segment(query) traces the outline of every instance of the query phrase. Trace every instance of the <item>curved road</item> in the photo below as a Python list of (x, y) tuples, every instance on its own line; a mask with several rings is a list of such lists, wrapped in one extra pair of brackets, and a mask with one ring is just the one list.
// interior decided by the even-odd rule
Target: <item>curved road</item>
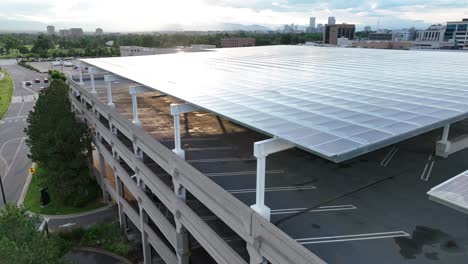
[[(37, 78), (42, 81), (47, 75), (31, 71), (16, 64), (16, 60), (0, 60), (0, 67), (5, 68), (13, 78), (15, 87), (14, 95), (11, 106), (6, 114), (0, 122), (0, 175), (2, 179), (5, 191), (6, 200), (10, 203), (16, 203), (23, 189), (28, 174), (28, 170), (32, 163), (27, 156), (29, 151), (25, 143), (25, 138), (24, 129), (27, 124), (27, 118), (28, 114), (33, 108), (39, 88), (45, 84), (34, 84), (28, 88), (24, 84), (25, 81), (32, 81)], [(3, 202), (0, 198), (0, 207), (3, 207)]]

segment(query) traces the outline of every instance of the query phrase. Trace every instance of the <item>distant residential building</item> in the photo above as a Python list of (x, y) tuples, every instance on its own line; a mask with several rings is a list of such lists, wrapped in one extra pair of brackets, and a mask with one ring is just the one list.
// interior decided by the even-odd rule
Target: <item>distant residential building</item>
[(417, 34), (416, 41), (419, 42), (437, 42), (444, 41), (445, 30), (445, 26), (439, 24), (437, 25), (432, 25), (427, 29), (418, 31)]
[(328, 25), (335, 25), (336, 24), (336, 20), (335, 17), (328, 17)]
[(351, 24), (337, 24), (335, 25), (326, 25), (325, 28), (323, 42), (325, 44), (337, 45), (338, 43), (337, 42), (338, 38), (344, 37), (350, 39), (348, 40), (352, 40), (354, 39), (355, 31), (355, 25)]
[(104, 33), (102, 28), (97, 28), (95, 31), (95, 35), (98, 36), (102, 36)]
[(324, 31), (324, 25), (322, 24), (317, 24), (316, 31), (318, 33), (323, 33)]
[(50, 35), (54, 35), (56, 34), (55, 30), (55, 26), (53, 26), (49, 25), (48, 27), (47, 25), (47, 34)]
[(68, 37), (69, 35), (69, 30), (65, 29), (61, 29), (60, 31), (59, 29), (59, 36), (62, 37)]
[(74, 37), (79, 37), (83, 36), (83, 32), (82, 28), (73, 28), (69, 29), (69, 36)]
[(314, 17), (310, 17), (309, 26), (310, 27), (314, 29), (315, 29), (316, 18)]
[(371, 31), (371, 26), (365, 26), (364, 29), (365, 32), (371, 32), (372, 30)]
[(403, 30), (393, 30), (392, 33), (392, 40), (396, 42), (400, 42), (411, 41), (412, 39), (412, 33), (410, 30), (406, 29), (401, 29)]
[(451, 22), (447, 22), (447, 25), (446, 30), (444, 36), (444, 40), (449, 41), (453, 41), (458, 48), (461, 48), (468, 49), (468, 18), (466, 18), (461, 21)]
[(255, 38), (224, 38), (222, 39), (221, 40), (221, 47), (225, 48), (230, 47), (240, 47), (255, 46), (256, 42)]
[(372, 41), (392, 41), (393, 35), (390, 33), (370, 33), (368, 39)]

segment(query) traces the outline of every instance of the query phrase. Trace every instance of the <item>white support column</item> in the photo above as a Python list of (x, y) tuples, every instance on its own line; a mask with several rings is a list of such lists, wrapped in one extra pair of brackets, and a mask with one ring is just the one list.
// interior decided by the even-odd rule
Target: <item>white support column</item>
[(112, 81), (116, 80), (114, 79), (116, 78), (111, 75), (105, 75), (104, 78), (104, 80), (107, 84), (107, 96), (108, 102), (107, 104), (112, 107), (114, 107), (115, 106), (112, 100)]
[(293, 148), (294, 145), (284, 141), (276, 138), (272, 138), (254, 143), (254, 155), (257, 159), (256, 191), (256, 204), (252, 205), (251, 208), (258, 213), (264, 217), (265, 219), (270, 220), (270, 207), (265, 206), (264, 202), (265, 194), (265, 180), (266, 158), (268, 155), (288, 149)]
[[(182, 224), (180, 220), (180, 212), (176, 212), (174, 219), (176, 224), (176, 247), (175, 247), (177, 259), (177, 264), (189, 264), (189, 256), (188, 237), (188, 233), (186, 229)], [(186, 202), (186, 191), (184, 187), (180, 185), (176, 179), (173, 179), (174, 189), (175, 193), (182, 201)]]
[(440, 141), (444, 142), (447, 142), (448, 140), (449, 133), (450, 129), (450, 124), (449, 124), (445, 126), (444, 127), (443, 131), (442, 140)]
[(80, 85), (84, 85), (83, 78), (82, 70), (82, 66), (81, 63), (78, 63), (79, 77), (79, 83)]
[(186, 103), (182, 104), (171, 104), (171, 114), (173, 115), (174, 121), (174, 137), (175, 147), (173, 150), (173, 152), (183, 159), (185, 159), (185, 151), (181, 148), (180, 129), (180, 115), (186, 113), (197, 111), (199, 110), (198, 108), (190, 104)]
[(92, 90), (91, 92), (92, 94), (96, 94), (97, 92), (95, 88), (95, 84), (94, 75), (96, 72), (96, 68), (94, 67), (89, 67), (88, 70), (88, 72), (90, 76), (91, 86)]
[(143, 254), (144, 264), (148, 264), (152, 263), (151, 250), (150, 244), (149, 244), (147, 232), (145, 230), (145, 226), (148, 222), (148, 216), (146, 212), (142, 206), (141, 205), (141, 201), (139, 201), (140, 207), (139, 205), (140, 217), (140, 221), (142, 240), (142, 244)]
[(137, 90), (135, 86), (131, 86), (130, 88), (129, 86), (129, 93), (131, 94), (132, 98), (132, 104), (133, 120), (132, 122), (137, 126), (141, 127), (141, 122), (139, 119), (138, 114), (137, 95)]

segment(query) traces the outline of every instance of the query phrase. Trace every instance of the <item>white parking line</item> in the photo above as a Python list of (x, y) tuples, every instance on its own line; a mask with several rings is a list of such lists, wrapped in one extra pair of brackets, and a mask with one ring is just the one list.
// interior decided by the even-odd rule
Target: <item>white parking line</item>
[(393, 147), (387, 155), (382, 161), (380, 165), (384, 167), (386, 167), (390, 161), (391, 161), (394, 156), (399, 149), (399, 147), (397, 146), (393, 146)]
[(187, 160), (187, 162), (194, 163), (202, 163), (219, 162), (228, 162), (245, 161), (253, 161), (257, 159), (253, 158), (219, 158), (217, 159), (201, 159), (191, 160)]
[(364, 240), (379, 239), (388, 238), (403, 237), (407, 237), (411, 235), (403, 231), (393, 231), (391, 232), (369, 233), (362, 234), (348, 235), (336, 236), (318, 237), (308, 238), (296, 239), (296, 241), (303, 245), (310, 244), (325, 243), (342, 242), (351, 241)]
[[(316, 187), (312, 185), (307, 185), (303, 186), (293, 186), (275, 187), (265, 188), (265, 192), (271, 192), (288, 191), (307, 190), (317, 189), (316, 188)], [(232, 194), (236, 194), (251, 193), (255, 193), (256, 191), (256, 189), (238, 189), (234, 190), (227, 190)]]
[[(334, 206), (323, 206), (313, 209), (312, 209), (307, 212), (321, 212), (332, 211), (351, 210), (356, 209), (358, 208), (352, 205), (336, 205)], [(300, 212), (305, 210), (308, 208), (291, 208), (289, 209), (279, 209), (271, 210), (271, 215), (290, 214), (292, 214)]]
[(26, 118), (29, 116), (16, 116), (18, 117), (13, 117), (3, 118), (3, 120), (10, 120), (17, 119)]
[[(233, 176), (239, 176), (252, 175), (256, 175), (256, 171), (242, 171), (238, 172), (229, 172), (211, 173), (205, 173), (206, 176), (210, 177), (214, 177)], [(264, 173), (269, 174), (282, 174), (286, 172), (283, 170), (268, 170)]]
[(184, 150), (187, 151), (210, 151), (225, 150), (229, 150), (236, 149), (233, 147), (206, 147), (204, 148), (188, 148)]

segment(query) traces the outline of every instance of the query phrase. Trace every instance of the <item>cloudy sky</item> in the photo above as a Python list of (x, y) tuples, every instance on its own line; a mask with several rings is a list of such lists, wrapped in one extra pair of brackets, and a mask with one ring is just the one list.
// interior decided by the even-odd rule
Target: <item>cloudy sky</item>
[(301, 25), (307, 25), (309, 16), (315, 16), (318, 23), (325, 23), (328, 16), (335, 16), (339, 24), (343, 22), (357, 24), (358, 28), (368, 25), (376, 28), (379, 22), (381, 28), (403, 28), (413, 26), (421, 28), (433, 23), (444, 23), (448, 21), (459, 20), (463, 17), (468, 17), (468, 0), (361, 0), (332, 0), (328, 1), (312, 0), (157, 0), (20, 0), (1, 0), (0, 7), (0, 30), (45, 30), (45, 25), (51, 24), (58, 28), (81, 27), (89, 31), (101, 26), (106, 32), (115, 31), (192, 30), (215, 30), (222, 29), (224, 24), (261, 25), (275, 29), (286, 23), (293, 23)]

